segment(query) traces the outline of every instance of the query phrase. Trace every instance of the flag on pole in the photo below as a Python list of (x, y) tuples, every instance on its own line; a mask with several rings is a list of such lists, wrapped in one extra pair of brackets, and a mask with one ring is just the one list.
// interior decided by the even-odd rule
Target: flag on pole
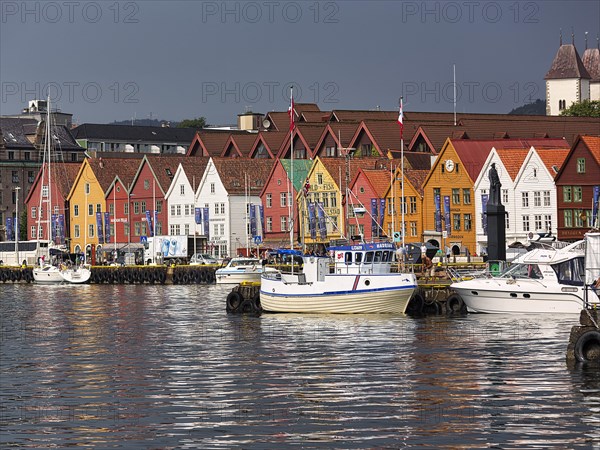
[(403, 109), (402, 98), (400, 98), (399, 115), (398, 120), (397, 120), (400, 127), (400, 136), (402, 140), (403, 134)]
[(293, 131), (295, 125), (294, 118), (294, 107), (293, 94), (293, 90), (291, 93), (291, 101), (290, 106), (288, 109), (288, 113), (290, 120), (290, 131)]

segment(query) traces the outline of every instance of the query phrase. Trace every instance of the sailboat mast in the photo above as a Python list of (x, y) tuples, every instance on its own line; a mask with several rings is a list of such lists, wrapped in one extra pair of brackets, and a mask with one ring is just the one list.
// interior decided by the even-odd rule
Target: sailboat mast
[(47, 222), (48, 250), (48, 256), (50, 255), (49, 253), (50, 247), (49, 247), (52, 236), (51, 232), (52, 220), (52, 183), (51, 160), (51, 139), (50, 126), (51, 128), (50, 119), (51, 121), (50, 112), (50, 95), (47, 98), (47, 109), (46, 132), (46, 137), (48, 156), (48, 207)]

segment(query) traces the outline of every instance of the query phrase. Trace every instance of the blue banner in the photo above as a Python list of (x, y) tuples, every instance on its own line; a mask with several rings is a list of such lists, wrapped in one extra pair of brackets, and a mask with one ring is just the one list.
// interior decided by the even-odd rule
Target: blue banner
[(153, 221), (154, 227), (154, 235), (158, 235), (159, 234), (157, 229), (158, 221), (158, 211), (156, 210), (154, 210), (154, 223)]
[(60, 244), (64, 244), (65, 240), (65, 218), (64, 214), (59, 214), (58, 221), (58, 235), (60, 240)]
[(593, 200), (592, 215), (592, 219), (591, 226), (593, 227), (597, 227), (596, 222), (598, 216), (600, 196), (600, 186), (594, 186), (593, 191)]
[(209, 208), (204, 206), (202, 214), (203, 222), (204, 233), (207, 239), (207, 241), (210, 237), (209, 222)]
[(51, 231), (51, 240), (57, 244), (59, 244), (58, 240), (57, 239), (57, 233), (58, 215), (56, 214), (51, 214), (51, 219), (50, 223)]
[(489, 196), (488, 194), (483, 194), (481, 195), (482, 207), (482, 227), (484, 235), (487, 235), (487, 213), (486, 213)]
[[(110, 227), (110, 213), (105, 211), (104, 216), (105, 233), (104, 235), (105, 239), (105, 243), (110, 243), (111, 241), (110, 236), (111, 238)], [(116, 222), (115, 224), (115, 234), (116, 232)]]
[(151, 215), (149, 210), (148, 210), (145, 211), (147, 224), (147, 235), (150, 237), (154, 236), (153, 232), (153, 228)]
[(385, 204), (386, 202), (384, 198), (382, 198), (381, 200), (380, 198), (379, 218), (379, 225), (381, 230), (383, 230), (384, 221), (385, 211)]
[(378, 212), (377, 199), (371, 199), (371, 214), (372, 218), (371, 223), (371, 233), (372, 237), (377, 235), (378, 223)]
[(14, 240), (13, 235), (13, 224), (12, 217), (6, 217), (6, 237), (7, 241), (11, 241)]
[(327, 232), (325, 215), (324, 210), (322, 204), (318, 203), (318, 209), (317, 213), (318, 217), (318, 226), (321, 239), (322, 240), (326, 240), (327, 236)]
[(202, 222), (202, 212), (200, 207), (196, 207), (195, 210), (195, 223), (197, 224), (201, 224)]
[(97, 232), (98, 242), (99, 244), (104, 243), (103, 232), (103, 217), (101, 212), (97, 212), (96, 214), (97, 228)]
[(315, 208), (315, 204), (311, 202), (308, 203), (309, 223), (309, 230), (311, 239), (316, 239), (316, 225)]
[(435, 229), (438, 233), (442, 231), (441, 216), (441, 208), (440, 201), (441, 203), (440, 195), (436, 194), (434, 199), (435, 205)]
[(258, 205), (259, 213), (259, 215), (261, 223), (262, 236), (264, 237), (265, 235), (265, 229), (264, 210), (263, 205)]
[(452, 227), (451, 228), (450, 213), (450, 196), (444, 196), (444, 211), (445, 225), (445, 229), (447, 232), (448, 236), (450, 236)]
[(256, 212), (253, 204), (249, 204), (250, 222), (250, 232), (253, 239), (257, 234), (257, 233)]

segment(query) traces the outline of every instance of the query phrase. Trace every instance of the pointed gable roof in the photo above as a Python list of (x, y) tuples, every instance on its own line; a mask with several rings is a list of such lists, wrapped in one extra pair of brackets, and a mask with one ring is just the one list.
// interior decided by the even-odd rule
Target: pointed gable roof
[[(376, 169), (381, 163), (381, 158), (367, 157), (361, 158), (351, 158), (348, 163), (349, 173), (349, 179), (350, 181), (354, 179), (359, 169)], [(336, 182), (336, 185), (339, 180), (339, 174), (341, 170), (343, 183), (345, 183), (346, 162), (345, 158), (319, 158), (318, 159)]]
[(350, 147), (350, 143), (360, 123), (352, 122), (347, 123), (333, 122), (329, 122), (325, 127), (314, 149), (316, 155), (321, 149), (328, 135), (331, 135), (338, 148), (346, 148)]
[(591, 79), (590, 75), (586, 69), (574, 45), (570, 44), (564, 44), (559, 47), (550, 69), (544, 78), (545, 80), (554, 79), (565, 79), (574, 78)]
[(109, 191), (115, 177), (115, 176), (119, 176), (120, 180), (126, 185), (131, 183), (140, 165), (141, 161), (139, 158), (105, 158), (99, 157), (97, 158), (90, 158), (87, 160), (91, 169), (95, 175), (98, 182), (102, 190), (105, 194)]
[[(250, 196), (259, 196), (265, 185), (271, 170), (274, 161), (270, 159), (243, 159), (239, 158), (235, 159), (218, 157), (213, 157), (212, 161), (225, 188), (230, 195), (244, 195), (247, 188)], [(247, 186), (245, 176), (247, 174)]]
[[(82, 163), (53, 163), (51, 166), (53, 183), (57, 185), (59, 191), (63, 197), (63, 202), (67, 198), (80, 170)], [(40, 167), (33, 184), (31, 186), (24, 202), (26, 204), (30, 202), (31, 197), (35, 190), (37, 184), (41, 181), (42, 173), (42, 167)], [(53, 168), (56, 166), (61, 166), (57, 168)]]
[(231, 134), (223, 147), (223, 150), (220, 156), (227, 157), (242, 157), (244, 158), (249, 157), (251, 151), (257, 138), (257, 134), (253, 133), (254, 134)]
[(314, 123), (326, 123), (329, 118), (330, 113), (322, 111), (305, 111), (301, 113), (298, 119), (299, 122)]
[(293, 183), (293, 187), (295, 192), (297, 192), (303, 187), (309, 172), (313, 164), (313, 160), (299, 160), (295, 159), (293, 162), (293, 178), (291, 171), (291, 159), (281, 159), (280, 162), (286, 173), (290, 179)]
[(290, 121), (288, 111), (271, 111), (266, 114), (263, 124), (265, 123), (265, 120), (270, 122), (270, 126), (266, 129), (273, 131), (284, 131), (289, 130)]
[(426, 179), (429, 173), (429, 170), (411, 169), (405, 169), (404, 174), (405, 172), (405, 177), (413, 187), (417, 191), (422, 198), (423, 195), (423, 186)]
[[(322, 134), (325, 124), (316, 124), (300, 123), (295, 126), (292, 135), (295, 143), (296, 139), (301, 139), (307, 150), (307, 158), (312, 158), (314, 155), (315, 148)], [(287, 155), (290, 149), (290, 133), (286, 133), (286, 137), (281, 145), (277, 157), (282, 158)]]
[[(547, 170), (553, 178), (555, 178), (567, 157), (569, 153), (570, 149), (568, 147), (563, 149), (542, 149), (544, 148), (535, 149)], [(554, 169), (556, 166), (557, 170)]]
[(261, 143), (264, 145), (268, 153), (273, 160), (275, 158), (281, 146), (283, 141), (286, 137), (288, 133), (284, 132), (272, 131), (260, 131), (249, 153), (249, 158), (255, 158), (258, 152), (258, 149)]
[(384, 198), (387, 191), (390, 185), (391, 181), (390, 171), (386, 169), (364, 169), (360, 168), (350, 186), (353, 187), (357, 181), (361, 173), (362, 173), (371, 186), (373, 190), (379, 198)]
[(514, 182), (530, 150), (526, 149), (518, 148), (520, 149), (502, 149), (496, 150), (496, 152), (508, 174)]
[(169, 188), (180, 163), (183, 163), (187, 157), (180, 155), (145, 155), (132, 181), (131, 187), (136, 182), (145, 164), (148, 164), (151, 171), (153, 173), (163, 197), (165, 195)]
[[(200, 183), (210, 157), (196, 157), (192, 158), (187, 158), (182, 161), (181, 165), (192, 187), (197, 189)], [(197, 184), (194, 187), (194, 177)]]
[(590, 48), (585, 50), (582, 59), (583, 64), (590, 75), (591, 78), (590, 81), (595, 82), (600, 82), (600, 49), (596, 48)]

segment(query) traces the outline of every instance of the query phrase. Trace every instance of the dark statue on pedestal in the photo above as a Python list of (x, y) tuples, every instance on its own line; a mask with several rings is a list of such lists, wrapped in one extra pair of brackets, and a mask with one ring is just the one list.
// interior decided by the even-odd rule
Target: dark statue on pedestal
[(501, 202), (501, 184), (495, 163), (492, 163), (488, 175), (490, 182), (490, 192), (486, 210), (488, 229), (488, 245), (487, 247), (489, 260), (506, 260), (506, 249), (505, 208)]

